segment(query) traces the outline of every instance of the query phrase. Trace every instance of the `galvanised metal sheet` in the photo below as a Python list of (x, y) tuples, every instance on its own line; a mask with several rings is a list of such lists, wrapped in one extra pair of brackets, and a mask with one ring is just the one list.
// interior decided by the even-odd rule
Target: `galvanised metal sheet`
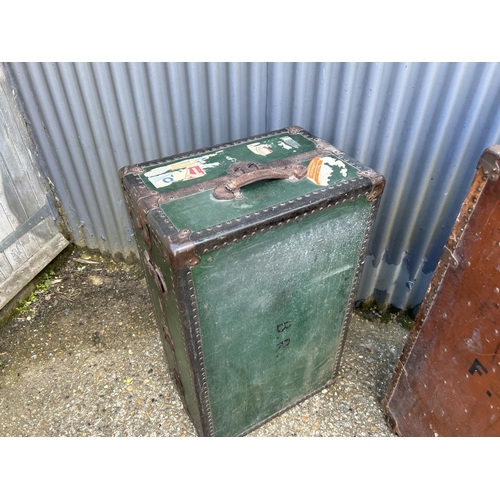
[(471, 181), (480, 154), (487, 147), (500, 141), (500, 63), (193, 63), (11, 63), (5, 64), (19, 93), (77, 244), (116, 254), (137, 252), (117, 179), (117, 170), (125, 165), (208, 146), (293, 125), (300, 126), (325, 139), (387, 178), (387, 183), (362, 279), (358, 298), (375, 297), (379, 303), (410, 309), (422, 301), (443, 247)]

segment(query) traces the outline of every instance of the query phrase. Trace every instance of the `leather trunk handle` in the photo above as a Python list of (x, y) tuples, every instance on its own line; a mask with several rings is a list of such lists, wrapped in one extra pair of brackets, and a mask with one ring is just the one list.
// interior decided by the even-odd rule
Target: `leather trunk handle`
[(296, 181), (306, 175), (307, 167), (296, 165), (289, 165), (280, 169), (272, 168), (267, 168), (247, 172), (237, 176), (233, 176), (224, 183), (217, 186), (213, 191), (213, 196), (219, 200), (230, 200), (243, 198), (240, 189), (244, 186), (263, 180), (270, 179), (288, 179), (292, 181)]

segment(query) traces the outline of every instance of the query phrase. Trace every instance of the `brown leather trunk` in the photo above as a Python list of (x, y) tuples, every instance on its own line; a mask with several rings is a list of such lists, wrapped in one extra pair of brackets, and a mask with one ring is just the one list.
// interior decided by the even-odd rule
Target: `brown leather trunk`
[(500, 146), (493, 146), (484, 152), (478, 164), (478, 169), (445, 248), (393, 376), (382, 405), (389, 422), (395, 433), (401, 436), (500, 436), (500, 183), (498, 179), (500, 168)]

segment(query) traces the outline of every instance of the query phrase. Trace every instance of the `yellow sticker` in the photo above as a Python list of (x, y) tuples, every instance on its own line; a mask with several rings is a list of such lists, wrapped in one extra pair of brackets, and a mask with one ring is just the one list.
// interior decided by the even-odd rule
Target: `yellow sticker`
[(325, 164), (321, 158), (316, 157), (311, 160), (308, 166), (306, 174), (307, 178), (316, 184), (322, 186), (327, 186), (330, 177), (333, 171), (332, 168)]
[(347, 177), (347, 169), (345, 163), (332, 157), (315, 157), (309, 164), (307, 169), (306, 176), (307, 178), (316, 184), (322, 186), (328, 186), (330, 178), (333, 172), (333, 167), (338, 167), (342, 176), (343, 177)]

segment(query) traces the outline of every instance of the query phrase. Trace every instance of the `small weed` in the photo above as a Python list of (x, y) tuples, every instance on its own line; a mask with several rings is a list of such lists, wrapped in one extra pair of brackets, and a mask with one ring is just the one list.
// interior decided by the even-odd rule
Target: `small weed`
[(42, 294), (46, 294), (49, 290), (51, 286), (55, 273), (53, 270), (48, 271), (50, 272), (44, 273), (42, 281), (38, 284), (37, 289), (34, 293), (38, 295)]
[(41, 280), (38, 284), (34, 292), (26, 299), (16, 308), (16, 312), (20, 314), (28, 313), (30, 311), (30, 307), (37, 301), (38, 296), (47, 294), (49, 291), (53, 280), (55, 276), (55, 271), (51, 270), (42, 275)]
[(393, 306), (383, 307), (379, 307), (375, 301), (371, 300), (358, 305), (356, 312), (362, 317), (371, 321), (376, 321), (383, 323), (395, 322), (399, 324), (407, 330), (411, 330), (414, 322), (414, 318), (409, 311), (403, 311)]
[(401, 326), (407, 330), (411, 330), (413, 326), (414, 322), (414, 321), (411, 317), (407, 315), (403, 315), (400, 319), (400, 322)]

